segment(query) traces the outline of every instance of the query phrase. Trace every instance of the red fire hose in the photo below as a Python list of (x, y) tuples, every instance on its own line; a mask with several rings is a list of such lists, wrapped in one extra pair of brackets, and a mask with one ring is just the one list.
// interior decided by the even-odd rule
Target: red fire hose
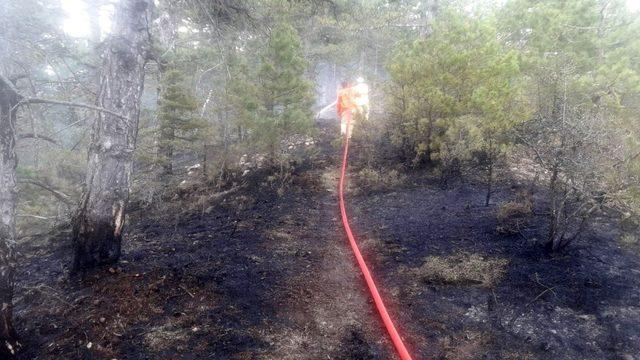
[(402, 360), (410, 360), (412, 359), (390, 317), (366, 263), (361, 253), (354, 236), (350, 228), (344, 202), (344, 184), (348, 158), (350, 127), (351, 116), (347, 116), (346, 127), (344, 142), (344, 148), (340, 179), (339, 184), (339, 199), (342, 221), (351, 247), (354, 253), (360, 268), (363, 274), (376, 307), (382, 319), (387, 331), (391, 338), (397, 352)]

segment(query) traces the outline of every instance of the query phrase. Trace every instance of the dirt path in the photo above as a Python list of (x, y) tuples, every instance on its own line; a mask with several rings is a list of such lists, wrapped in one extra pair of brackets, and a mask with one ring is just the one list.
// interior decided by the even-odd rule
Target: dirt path
[(387, 339), (369, 296), (346, 239), (339, 216), (337, 193), (339, 155), (331, 145), (331, 128), (321, 128), (319, 148), (321, 152), (316, 169), (309, 171), (308, 177), (315, 180), (314, 190), (307, 196), (297, 197), (289, 212), (281, 220), (282, 225), (272, 233), (272, 241), (267, 244), (267, 252), (277, 256), (289, 257), (301, 253), (304, 261), (290, 261), (289, 266), (293, 276), (282, 291), (274, 294), (282, 305), (278, 312), (280, 328), (270, 329), (269, 335), (274, 348), (263, 355), (266, 359), (391, 359), (395, 357), (389, 350), (391, 344)]
[(389, 359), (394, 357), (387, 351), (389, 345), (380, 327), (380, 323), (366, 292), (363, 281), (346, 242), (338, 216), (335, 193), (337, 172), (332, 166), (319, 170), (312, 174), (323, 180), (317, 193), (296, 206), (283, 220), (284, 225), (274, 233), (273, 240), (267, 247), (269, 252), (277, 256), (302, 252), (305, 261), (291, 263), (293, 276), (285, 290), (273, 295), (279, 298), (283, 305), (278, 314), (284, 324), (292, 324), (273, 331), (270, 335), (274, 340), (274, 348), (264, 358), (277, 359)]

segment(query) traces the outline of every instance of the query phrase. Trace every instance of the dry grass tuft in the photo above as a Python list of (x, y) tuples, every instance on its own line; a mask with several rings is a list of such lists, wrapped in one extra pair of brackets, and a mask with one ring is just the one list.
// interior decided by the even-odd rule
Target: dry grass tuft
[(498, 225), (495, 230), (501, 234), (517, 234), (525, 227), (526, 227), (533, 213), (533, 206), (531, 198), (527, 196), (519, 196), (516, 200), (503, 203), (500, 207), (497, 215)]
[(487, 258), (479, 254), (471, 254), (464, 252), (444, 257), (431, 256), (426, 258), (424, 264), (420, 267), (413, 270), (414, 274), (427, 283), (434, 284), (457, 285), (479, 285), (485, 287), (491, 287), (498, 283), (504, 275), (509, 261), (505, 259), (493, 259)]
[(395, 188), (400, 186), (406, 181), (406, 176), (402, 175), (396, 170), (386, 170), (380, 171), (370, 168), (364, 168), (357, 173), (355, 177), (355, 184), (358, 192), (377, 191), (383, 191)]

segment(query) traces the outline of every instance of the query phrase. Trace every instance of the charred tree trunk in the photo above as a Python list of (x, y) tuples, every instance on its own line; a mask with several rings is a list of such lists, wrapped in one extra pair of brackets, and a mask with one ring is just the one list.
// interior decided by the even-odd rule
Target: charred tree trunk
[(12, 324), (12, 301), (15, 277), (15, 267), (16, 263), (14, 249), (16, 237), (15, 224), (17, 189), (16, 175), (17, 159), (15, 149), (16, 138), (15, 136), (16, 116), (15, 106), (20, 100), (19, 96), (7, 78), (3, 76), (0, 80), (0, 358), (7, 358), (15, 354), (19, 347), (17, 336)]
[(487, 191), (485, 201), (485, 207), (489, 207), (493, 189), (494, 166), (496, 154), (495, 156), (493, 148), (493, 142), (491, 138), (489, 141), (489, 145), (487, 161)]
[(493, 189), (493, 166), (494, 168), (493, 160), (488, 160), (490, 161), (488, 165), (487, 176), (487, 191), (485, 201), (485, 207), (488, 207), (490, 204), (491, 197)]
[(91, 143), (89, 148), (87, 172), (85, 187), (78, 213), (74, 220), (74, 230), (73, 237), (74, 251), (73, 270), (78, 271), (87, 269), (103, 264), (116, 262), (120, 257), (122, 236), (125, 219), (125, 208), (129, 196), (132, 168), (132, 161), (136, 143), (141, 98), (144, 82), (144, 70), (150, 48), (149, 25), (153, 3), (151, 0), (120, 0), (115, 9), (112, 33), (106, 42), (97, 101), (98, 106), (122, 115), (122, 118), (102, 111), (93, 122)]
[(558, 203), (559, 201), (557, 191), (559, 170), (557, 164), (554, 164), (549, 184), (550, 202), (549, 225), (547, 240), (545, 246), (549, 252), (554, 252), (555, 241), (558, 230), (558, 216), (559, 212), (558, 207)]

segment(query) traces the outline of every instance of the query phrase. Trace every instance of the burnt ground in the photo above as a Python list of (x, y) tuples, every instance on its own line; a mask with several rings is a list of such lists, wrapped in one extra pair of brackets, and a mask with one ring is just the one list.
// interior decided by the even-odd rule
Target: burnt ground
[[(16, 296), (16, 322), (24, 343), (23, 359), (389, 359), (395, 358), (341, 229), (335, 191), (339, 154), (325, 135), (318, 159), (295, 174), (293, 181), (279, 197), (274, 186), (257, 176), (236, 190), (220, 196), (206, 196), (211, 188), (176, 197), (167, 204), (137, 209), (131, 217), (121, 263), (81, 277), (69, 277), (69, 235), (61, 232), (42, 245), (33, 240), (20, 244), (19, 285)], [(404, 185), (374, 193), (348, 194), (352, 225), (389, 308), (409, 346), (419, 359), (633, 359), (640, 351), (640, 260), (636, 250), (619, 246), (617, 228), (602, 218), (594, 222), (592, 231), (563, 255), (549, 256), (535, 240), (545, 233), (543, 209), (539, 208), (526, 231), (512, 236), (496, 234), (496, 205), (484, 208), (482, 186), (471, 181), (456, 183), (444, 191), (429, 175), (411, 174)], [(462, 252), (509, 261), (503, 276), (489, 287), (475, 282), (443, 283), (425, 280), (418, 271), (428, 256), (446, 256)], [(512, 198), (518, 188), (509, 182), (498, 185), (494, 205)]]

